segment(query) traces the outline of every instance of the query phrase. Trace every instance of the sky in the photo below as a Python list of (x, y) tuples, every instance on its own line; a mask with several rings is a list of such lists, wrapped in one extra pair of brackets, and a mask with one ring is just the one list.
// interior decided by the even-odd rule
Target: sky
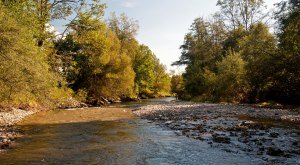
[[(171, 64), (179, 59), (181, 52), (179, 48), (182, 44), (186, 33), (188, 33), (190, 26), (195, 18), (199, 17), (210, 18), (208, 17), (220, 9), (216, 6), (217, 0), (102, 0), (107, 6), (105, 18), (109, 17), (110, 13), (114, 12), (118, 14), (124, 13), (131, 18), (138, 21), (139, 25), (139, 30), (137, 38), (140, 43), (149, 46), (150, 48), (160, 60), (163, 64), (167, 66), (168, 70), (174, 70), (178, 72), (182, 72), (182, 68), (175, 67), (171, 67)], [(268, 10), (272, 7), (274, 3), (280, 2), (280, 0), (265, 0)]]

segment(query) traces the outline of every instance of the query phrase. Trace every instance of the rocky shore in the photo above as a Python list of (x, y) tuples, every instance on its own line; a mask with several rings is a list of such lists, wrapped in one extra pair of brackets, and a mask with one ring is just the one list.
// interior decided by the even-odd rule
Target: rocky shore
[(0, 151), (8, 148), (11, 143), (18, 137), (21, 136), (21, 131), (14, 127), (15, 126), (13, 125), (22, 120), (26, 117), (35, 113), (39, 111), (35, 110), (23, 110), (14, 108), (10, 109), (12, 110), (0, 111)]
[(258, 108), (247, 105), (204, 104), (186, 103), (179, 103), (171, 103), (145, 106), (135, 110), (134, 113), (142, 118), (152, 121), (168, 129), (172, 129), (178, 135), (205, 141), (213, 147), (217, 147), (227, 152), (251, 154), (263, 160), (268, 164), (300, 164), (300, 109), (276, 109)]

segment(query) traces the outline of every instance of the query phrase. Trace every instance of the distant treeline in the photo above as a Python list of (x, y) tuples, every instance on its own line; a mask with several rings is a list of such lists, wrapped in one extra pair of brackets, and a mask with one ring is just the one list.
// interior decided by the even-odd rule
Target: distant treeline
[[(264, 4), (263, 0), (219, 0), (217, 4), (220, 8), (220, 11), (213, 15), (211, 19), (207, 20), (201, 18), (197, 18), (192, 25), (189, 33), (186, 34), (183, 45), (181, 46), (182, 54), (179, 61), (175, 62), (174, 65), (186, 65), (186, 72), (182, 75), (177, 75), (172, 77), (172, 91), (182, 98), (200, 101), (223, 102), (246, 102), (254, 103), (266, 101), (273, 101), (288, 104), (300, 104), (300, 0), (295, 0), (283, 1), (276, 5), (276, 11), (271, 14), (264, 12)], [(270, 32), (268, 26), (263, 20), (270, 21), (273, 17), (276, 21), (275, 25), (270, 26), (275, 28), (275, 34)]]
[[(148, 46), (139, 44), (136, 38), (138, 24), (124, 14), (118, 16), (114, 14), (106, 21), (103, 17), (106, 6), (97, 0), (90, 1), (76, 0), (0, 0), (0, 106), (20, 106), (31, 107), (40, 106), (53, 107), (67, 104), (73, 100), (78, 100), (96, 105), (102, 104), (110, 100), (117, 101), (121, 99), (144, 97), (155, 97), (169, 95), (170, 87), (170, 78), (165, 69)], [(65, 27), (65, 31), (60, 35), (54, 32), (49, 25), (52, 20), (70, 20)]]

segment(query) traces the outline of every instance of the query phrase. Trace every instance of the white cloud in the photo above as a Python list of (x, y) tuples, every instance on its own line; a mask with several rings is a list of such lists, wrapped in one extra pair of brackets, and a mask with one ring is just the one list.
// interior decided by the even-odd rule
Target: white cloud
[(122, 2), (121, 5), (122, 6), (128, 8), (134, 8), (135, 7), (137, 3), (132, 1), (124, 1), (126, 2)]

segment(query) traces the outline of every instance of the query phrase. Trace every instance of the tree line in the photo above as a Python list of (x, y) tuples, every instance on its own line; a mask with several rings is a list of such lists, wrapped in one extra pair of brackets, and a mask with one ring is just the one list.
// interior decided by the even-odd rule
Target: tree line
[[(180, 59), (172, 64), (186, 66), (185, 74), (179, 75), (172, 76), (172, 92), (177, 94), (182, 99), (217, 102), (241, 102), (254, 103), (266, 101), (273, 101), (286, 104), (300, 104), (300, 38), (300, 2), (297, 0), (282, 1), (276, 5), (276, 12), (271, 16), (264, 12), (264, 4), (263, 0), (218, 0), (217, 5), (221, 9), (209, 19), (199, 18), (195, 19), (190, 29), (190, 32), (185, 35), (184, 42), (181, 47), (182, 53)], [(271, 17), (275, 18), (275, 33), (271, 32), (266, 22), (271, 19)]]
[[(157, 97), (169, 95), (171, 78), (162, 64), (148, 46), (139, 43), (136, 38), (138, 27), (137, 22), (129, 18), (125, 14), (117, 15), (113, 13), (108, 20), (103, 19), (106, 6), (98, 0), (89, 1), (81, 0), (0, 0), (0, 106), (8, 105), (19, 107), (58, 107), (70, 104), (73, 100), (77, 100), (94, 105), (101, 105), (109, 102), (137, 98)], [(52, 31), (50, 24), (52, 20), (70, 20), (67, 24), (63, 33), (59, 34)]]

